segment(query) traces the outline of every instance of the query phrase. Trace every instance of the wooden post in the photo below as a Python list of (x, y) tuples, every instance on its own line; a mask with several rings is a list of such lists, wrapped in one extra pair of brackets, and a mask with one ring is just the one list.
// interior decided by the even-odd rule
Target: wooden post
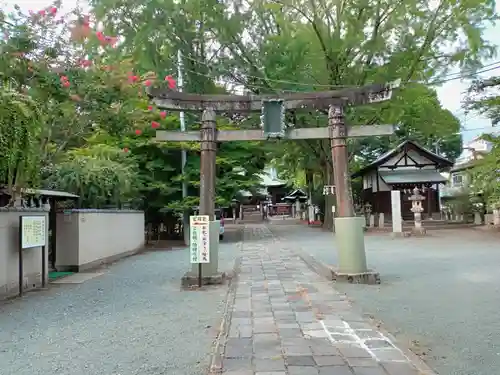
[(354, 211), (352, 199), (351, 178), (348, 169), (347, 133), (343, 108), (340, 106), (330, 106), (329, 111), (329, 122), (331, 145), (334, 174), (334, 179), (338, 217), (354, 217)]
[(205, 109), (202, 116), (201, 139), (200, 174), (200, 215), (209, 215), (211, 221), (215, 220), (214, 214), (215, 208), (215, 191), (216, 169), (216, 113), (211, 109)]

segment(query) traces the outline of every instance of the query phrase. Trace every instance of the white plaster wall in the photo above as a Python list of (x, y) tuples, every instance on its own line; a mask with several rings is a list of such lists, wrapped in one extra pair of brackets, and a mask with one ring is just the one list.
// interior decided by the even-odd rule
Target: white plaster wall
[[(7, 297), (17, 295), (19, 287), (19, 217), (23, 215), (42, 215), (46, 216), (47, 230), (46, 238), (48, 239), (48, 212), (43, 210), (29, 209), (20, 210), (18, 209), (0, 209), (0, 299)], [(42, 247), (37, 247), (23, 250), (23, 282), (25, 290), (40, 286), (42, 281), (41, 277), (42, 269)], [(46, 272), (45, 278), (47, 279), (48, 275), (48, 243), (47, 243), (45, 260)]]
[(390, 191), (393, 189), (388, 185), (387, 185), (381, 177), (378, 177), (379, 181), (379, 191)]
[(97, 265), (102, 261), (117, 259), (141, 249), (144, 245), (144, 213), (139, 211), (95, 210), (73, 210), (66, 213), (57, 213), (57, 245), (56, 268), (66, 269), (72, 267), (78, 267), (83, 268)]
[(367, 173), (367, 174), (363, 176), (363, 189), (367, 189), (372, 188), (373, 190), (371, 191), (376, 191), (376, 173), (374, 170), (373, 172)]

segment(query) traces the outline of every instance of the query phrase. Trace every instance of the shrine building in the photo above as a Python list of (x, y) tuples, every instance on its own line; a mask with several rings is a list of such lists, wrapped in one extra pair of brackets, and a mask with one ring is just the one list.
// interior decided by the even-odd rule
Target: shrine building
[(421, 203), (424, 209), (423, 218), (432, 218), (433, 214), (440, 213), (439, 192), (439, 185), (446, 183), (447, 179), (440, 172), (453, 167), (452, 162), (426, 149), (414, 142), (408, 140), (403, 142), (393, 149), (385, 153), (372, 163), (352, 175), (353, 178), (362, 177), (363, 184), (362, 199), (364, 204), (370, 204), (372, 213), (384, 213), (384, 217), (391, 217), (391, 190), (401, 190), (401, 212), (404, 220), (413, 220), (410, 198), (413, 188), (418, 187), (426, 199)]

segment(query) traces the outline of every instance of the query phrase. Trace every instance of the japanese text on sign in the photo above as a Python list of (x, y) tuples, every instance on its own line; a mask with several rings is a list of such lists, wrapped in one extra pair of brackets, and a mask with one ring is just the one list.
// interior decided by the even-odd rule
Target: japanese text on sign
[(199, 215), (197, 216), (190, 216), (190, 255), (191, 263), (210, 263), (209, 248), (209, 215)]
[(21, 249), (33, 248), (34, 247), (46, 246), (46, 220), (45, 216), (21, 216), (20, 221), (20, 235)]

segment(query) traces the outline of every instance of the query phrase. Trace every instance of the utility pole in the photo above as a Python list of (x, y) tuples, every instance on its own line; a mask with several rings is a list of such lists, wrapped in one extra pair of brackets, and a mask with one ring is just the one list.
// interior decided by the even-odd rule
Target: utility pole
[[(180, 48), (177, 53), (178, 82), (178, 86), (179, 92), (183, 92), (183, 88), (184, 84), (183, 79), (183, 69), (182, 54)], [(186, 208), (183, 213), (183, 232), (184, 242), (187, 247), (190, 241), (189, 234), (189, 212)], [(181, 171), (183, 175), (185, 171), (185, 167), (187, 160), (187, 153), (185, 149), (181, 149)], [(184, 111), (180, 111), (180, 126), (182, 132), (186, 131), (185, 120), (185, 115)], [(182, 186), (182, 199), (186, 198), (188, 194), (187, 189), (187, 182), (183, 179)]]

